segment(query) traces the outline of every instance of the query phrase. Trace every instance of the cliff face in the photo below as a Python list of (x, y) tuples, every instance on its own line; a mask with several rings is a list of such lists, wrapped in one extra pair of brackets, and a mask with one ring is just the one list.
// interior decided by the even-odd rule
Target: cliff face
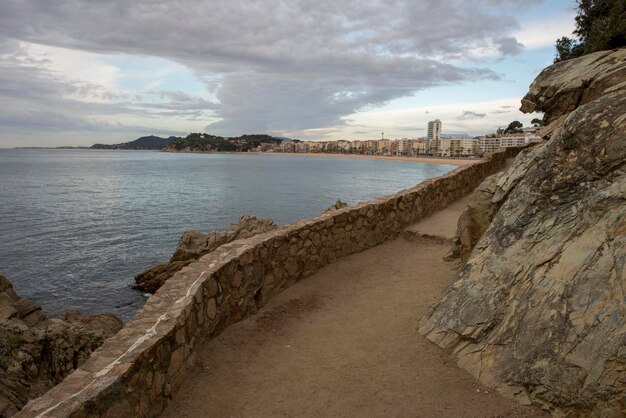
[(520, 154), (507, 172), (483, 187), (488, 193), (487, 208), (498, 210), (482, 237), (475, 237), (476, 243), (466, 263), (428, 315), (420, 323), (420, 332), (440, 346), (453, 349), (459, 364), (483, 382), (522, 401), (540, 404), (553, 411), (575, 414), (626, 414), (626, 280), (626, 52), (622, 50), (601, 52), (548, 67), (537, 77), (523, 101), (522, 111), (545, 111), (547, 142)]

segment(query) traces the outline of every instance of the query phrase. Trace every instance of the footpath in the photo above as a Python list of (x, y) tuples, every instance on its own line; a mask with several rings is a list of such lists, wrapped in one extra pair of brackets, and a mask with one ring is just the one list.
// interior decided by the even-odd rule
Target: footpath
[(409, 228), (403, 236), (363, 252), (343, 258), (287, 289), (275, 297), (255, 315), (231, 326), (200, 349), (197, 366), (191, 372), (162, 416), (174, 418), (189, 417), (499, 417), (533, 417), (544, 416), (540, 410), (522, 406), (482, 386), (467, 373), (456, 366), (450, 355), (423, 338), (416, 331), (417, 324), (455, 274), (455, 264), (443, 261), (464, 202), (460, 201)]

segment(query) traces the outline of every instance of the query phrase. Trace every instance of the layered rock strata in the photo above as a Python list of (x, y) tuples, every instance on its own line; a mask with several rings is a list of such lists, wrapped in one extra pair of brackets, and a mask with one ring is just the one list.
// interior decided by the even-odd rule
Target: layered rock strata
[(103, 343), (106, 338), (114, 334), (122, 328), (122, 322), (111, 314), (87, 315), (71, 310), (60, 319), (49, 319), (42, 311), (40, 306), (30, 300), (21, 298), (15, 293), (11, 284), (4, 276), (0, 276), (0, 417), (10, 417), (25, 405), (27, 401), (41, 395), (86, 361), (90, 354)]
[[(484, 227), (492, 210), (497, 212), (469, 255), (467, 262), (430, 312), (420, 323), (419, 331), (436, 344), (454, 351), (460, 365), (486, 384), (525, 403), (536, 403), (557, 414), (595, 416), (625, 416), (626, 412), (626, 276), (624, 268), (626, 261), (626, 49), (598, 53), (553, 65), (542, 72), (532, 84), (522, 103), (522, 111), (543, 111), (550, 140), (518, 156), (511, 168), (498, 178), (491, 178), (481, 186), (488, 198), (480, 204), (486, 219), (478, 223)], [(466, 252), (480, 231), (467, 230), (467, 238)]]

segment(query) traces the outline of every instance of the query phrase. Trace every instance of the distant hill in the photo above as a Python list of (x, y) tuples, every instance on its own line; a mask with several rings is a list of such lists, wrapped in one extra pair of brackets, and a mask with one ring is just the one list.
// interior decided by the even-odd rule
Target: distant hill
[(90, 147), (90, 149), (109, 149), (132, 150), (159, 150), (165, 147), (169, 143), (177, 139), (178, 138), (172, 136), (168, 138), (164, 138), (150, 135), (150, 136), (141, 137), (133, 141), (117, 144), (96, 144)]
[(179, 152), (245, 152), (258, 147), (262, 144), (272, 144), (281, 143), (280, 139), (268, 135), (260, 134), (244, 135), (237, 137), (224, 137), (201, 133), (192, 133), (184, 138), (176, 138), (164, 147), (162, 151)]

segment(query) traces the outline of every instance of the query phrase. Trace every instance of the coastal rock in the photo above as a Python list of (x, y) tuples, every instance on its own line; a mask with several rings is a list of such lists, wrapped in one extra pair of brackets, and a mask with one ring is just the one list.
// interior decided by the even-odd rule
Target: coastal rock
[(459, 364), (484, 383), (523, 402), (541, 405), (552, 412), (569, 416), (624, 416), (626, 412), (626, 310), (624, 290), (626, 286), (626, 70), (624, 64), (626, 50), (599, 53), (553, 65), (541, 73), (533, 83), (521, 109), (544, 111), (548, 121), (562, 119), (562, 125), (555, 128), (550, 140), (520, 155), (509, 170), (501, 176), (489, 201), (483, 200), (483, 206), (489, 211), (492, 204), (501, 202), (490, 225), (476, 244), (466, 263), (426, 317), (420, 321), (419, 331), (436, 344), (453, 350)]
[(624, 73), (626, 69), (626, 49), (612, 51), (603, 51), (591, 54), (572, 60), (568, 60), (548, 67), (542, 71), (529, 87), (529, 91), (522, 100), (521, 111), (525, 113), (544, 112), (544, 124), (547, 125), (559, 117), (568, 114), (575, 109), (600, 97), (606, 89), (623, 82)]
[(453, 246), (450, 252), (446, 257), (447, 260), (459, 259), (463, 262), (467, 261), (471, 251), (487, 229), (496, 213), (498, 208), (497, 202), (492, 201), (495, 193), (498, 180), (502, 175), (502, 173), (497, 173), (486, 178), (469, 197), (467, 206), (461, 214), (458, 221), (457, 227), (457, 231), (453, 240)]
[(169, 263), (160, 264), (140, 274), (135, 277), (135, 288), (150, 293), (154, 293), (172, 276), (188, 264), (213, 251), (222, 245), (240, 239), (247, 238), (270, 231), (279, 227), (271, 219), (258, 219), (253, 216), (243, 215), (237, 223), (231, 224), (227, 230), (210, 232), (206, 234), (195, 230), (184, 231), (178, 245), (171, 258)]
[(334, 211), (349, 206), (348, 204), (340, 200), (337, 200), (333, 205), (324, 210), (324, 213)]
[(521, 150), (516, 159), (517, 163), (509, 170), (499, 172), (488, 177), (470, 194), (467, 206), (462, 213), (459, 218), (452, 248), (445, 258), (449, 261), (458, 260), (462, 262), (466, 262), (472, 250), (488, 228), (506, 198), (524, 175), (528, 165), (537, 163), (530, 151), (533, 145)]
[(39, 396), (56, 384), (82, 364), (106, 339), (121, 329), (124, 324), (112, 314), (87, 315), (77, 311), (69, 311), (60, 319), (48, 319), (39, 305), (27, 299), (22, 299), (15, 293), (9, 280), (0, 275), (0, 417), (13, 416), (30, 400)]

